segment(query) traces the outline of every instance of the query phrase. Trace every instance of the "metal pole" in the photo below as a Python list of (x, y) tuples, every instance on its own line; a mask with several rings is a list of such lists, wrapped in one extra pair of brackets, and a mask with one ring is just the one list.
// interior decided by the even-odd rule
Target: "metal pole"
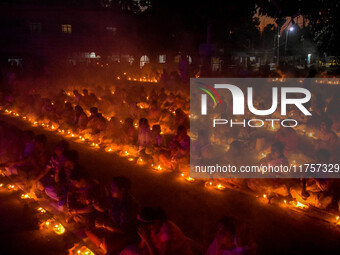
[(286, 54), (287, 50), (287, 46), (289, 31), (288, 27), (286, 30), (286, 36), (285, 49), (285, 56), (287, 56), (287, 52)]
[(279, 65), (280, 51), (280, 28), (278, 25), (277, 43), (277, 66)]

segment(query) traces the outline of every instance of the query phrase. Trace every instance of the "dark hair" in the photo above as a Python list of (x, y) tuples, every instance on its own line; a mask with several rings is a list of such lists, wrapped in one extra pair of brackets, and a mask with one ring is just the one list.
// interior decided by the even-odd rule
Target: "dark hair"
[(45, 145), (47, 142), (47, 137), (45, 135), (41, 134), (39, 135), (37, 135), (34, 139), (34, 141)]
[(285, 145), (283, 143), (279, 142), (276, 142), (272, 144), (272, 148), (274, 148), (277, 152), (282, 153), (283, 153)]
[(81, 111), (82, 113), (83, 109), (80, 105), (76, 105), (78, 106), (75, 106), (75, 110), (77, 111)]
[(178, 133), (183, 132), (187, 133), (187, 128), (186, 130), (185, 126), (182, 125), (178, 127), (177, 131)]
[(93, 114), (97, 114), (98, 112), (98, 108), (96, 107), (91, 107), (90, 109), (90, 113)]
[(124, 123), (126, 124), (133, 125), (133, 119), (131, 118), (126, 118)]
[(225, 232), (231, 232), (234, 236), (236, 233), (237, 221), (234, 217), (230, 216), (223, 216), (218, 223), (219, 229), (220, 231)]
[(321, 149), (316, 152), (316, 157), (318, 161), (318, 162), (322, 163), (325, 162), (325, 163), (329, 160), (330, 156), (331, 156), (329, 151), (325, 149)]
[(79, 159), (79, 155), (78, 151), (74, 150), (69, 150), (65, 152), (65, 157), (68, 158), (66, 159), (75, 163), (77, 163)]
[(83, 179), (87, 179), (87, 177), (86, 173), (79, 170), (74, 170), (76, 171), (72, 171), (70, 175), (70, 180), (77, 181), (79, 181)]
[(56, 147), (61, 148), (65, 151), (69, 150), (69, 143), (65, 140), (61, 140), (56, 146)]
[(34, 138), (34, 132), (31, 130), (25, 130), (24, 132), (23, 130), (23, 135), (28, 137), (32, 139)]
[(144, 125), (142, 124), (148, 125), (149, 124), (147, 119), (145, 118), (141, 118), (139, 121), (139, 126)]
[(160, 125), (153, 125), (152, 128), (152, 130), (154, 130), (158, 132), (161, 132), (161, 128)]
[(120, 189), (130, 190), (131, 188), (131, 183), (130, 179), (126, 178), (128, 177), (122, 176), (115, 176), (117, 177), (113, 177), (111, 184), (112, 186), (112, 184), (119, 188)]
[(144, 207), (141, 212), (138, 216), (138, 220), (146, 224), (151, 224), (155, 222), (156, 220), (160, 220), (163, 221), (167, 219), (166, 215), (164, 211), (161, 207)]
[(329, 129), (331, 128), (333, 123), (332, 120), (327, 117), (324, 117), (321, 121), (320, 125), (321, 123), (325, 123), (325, 124), (328, 130)]

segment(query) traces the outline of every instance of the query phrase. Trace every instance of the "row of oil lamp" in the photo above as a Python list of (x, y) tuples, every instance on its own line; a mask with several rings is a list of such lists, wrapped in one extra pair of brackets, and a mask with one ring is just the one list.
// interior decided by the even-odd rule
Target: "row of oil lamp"
[(155, 78), (150, 79), (150, 78), (145, 77), (145, 76), (137, 78), (133, 77), (125, 77), (117, 76), (116, 79), (119, 80), (125, 79), (129, 81), (140, 82), (156, 83), (158, 83), (158, 80)]
[[(320, 80), (316, 79), (315, 82), (317, 84), (323, 84), (334, 85), (338, 85), (340, 84), (340, 80), (336, 79), (329, 80), (326, 78)], [(282, 77), (284, 78), (275, 78), (271, 79), (271, 82), (286, 82), (286, 78)], [(303, 79), (299, 79), (299, 83), (303, 83)]]
[[(119, 152), (120, 157), (125, 157), (128, 161), (132, 162), (136, 161), (137, 165), (145, 165), (147, 162), (141, 157), (136, 157), (135, 153), (130, 153), (129, 149), (121, 150), (119, 146), (117, 147), (113, 146), (109, 146), (105, 148), (105, 152)], [(84, 142), (85, 138), (77, 135), (69, 131), (62, 130), (58, 129), (53, 125), (48, 125), (41, 122), (40, 126), (52, 130), (57, 130), (57, 132), (69, 138), (78, 137), (80, 141)], [(298, 202), (292, 201), (288, 202), (284, 199), (283, 204), (287, 207), (295, 208), (304, 210), (309, 208), (309, 206), (297, 201)], [(217, 183), (214, 181), (206, 181), (204, 187), (211, 189), (221, 190), (225, 190), (227, 188), (221, 183)], [(196, 181), (194, 178), (190, 177), (188, 173), (182, 172), (180, 176), (187, 182), (192, 183)], [(157, 172), (161, 172), (165, 170), (165, 168), (159, 164), (151, 164), (152, 169)], [(259, 159), (265, 158), (268, 154), (268, 152), (263, 152), (259, 154)], [(99, 144), (93, 142), (89, 142), (90, 146), (96, 148), (100, 148)], [(19, 114), (11, 111), (5, 110), (5, 112), (17, 117), (19, 117)], [(335, 224), (340, 225), (340, 220), (339, 216), (336, 216)], [(269, 201), (265, 193), (261, 198), (267, 202)], [(312, 132), (311, 132), (306, 135), (313, 138), (314, 136)], [(22, 196), (23, 199), (30, 198), (28, 194)], [(33, 120), (33, 125), (37, 126), (39, 123)], [(56, 230), (60, 229), (56, 225), (55, 224)], [(24, 117), (22, 118), (26, 120), (28, 118)]]
[[(100, 144), (97, 143), (89, 138), (84, 138), (86, 137), (75, 133), (70, 130), (59, 129), (56, 124), (48, 124), (43, 122), (39, 122), (25, 116), (21, 118), (28, 121), (35, 127), (41, 126), (39, 127), (45, 128), (51, 131), (55, 131), (67, 138), (76, 138), (76, 141), (85, 143), (85, 142), (93, 148), (100, 148)], [(128, 161), (135, 161), (139, 165), (145, 165), (146, 163), (144, 159), (140, 157), (136, 159), (136, 153), (131, 153), (130, 149), (122, 150), (120, 152), (121, 147), (112, 145), (108, 146), (103, 149), (107, 152), (116, 152), (120, 151), (119, 155), (122, 157), (127, 157)], [(161, 172), (165, 170), (165, 168), (159, 164), (155, 165), (151, 165), (152, 169), (158, 172)], [(180, 175), (189, 182), (194, 182), (196, 179), (189, 177), (185, 172)], [(15, 117), (20, 117), (20, 114), (10, 110), (5, 109), (5, 112)]]
[[(76, 134), (69, 130), (58, 129), (55, 124), (50, 125), (42, 122), (38, 122), (24, 116), (22, 118), (31, 122), (35, 126), (40, 126), (47, 129), (56, 131), (60, 134), (68, 138), (77, 138), (77, 142), (86, 142), (93, 148), (100, 148), (100, 144), (93, 141), (89, 138), (85, 138), (84, 136)], [(132, 162), (136, 160), (137, 165), (144, 165), (147, 163), (141, 157), (137, 158), (136, 157), (135, 153), (131, 153), (129, 149), (121, 150), (120, 146), (111, 145), (104, 148), (106, 152), (119, 152), (120, 157), (127, 157), (128, 161)], [(195, 179), (190, 177), (188, 174), (183, 172), (181, 175), (187, 182), (191, 183), (195, 181)], [(160, 165), (151, 165), (151, 168), (157, 172), (160, 172), (166, 169)], [(16, 117), (20, 117), (20, 114), (6, 109), (5, 112), (12, 115)], [(224, 190), (225, 188), (221, 183), (212, 186), (218, 190)], [(261, 159), (265, 158), (268, 154), (268, 152), (262, 152), (257, 158)], [(305, 133), (309, 137), (314, 137), (314, 133), (312, 132)], [(275, 131), (278, 127), (274, 126), (268, 129)]]

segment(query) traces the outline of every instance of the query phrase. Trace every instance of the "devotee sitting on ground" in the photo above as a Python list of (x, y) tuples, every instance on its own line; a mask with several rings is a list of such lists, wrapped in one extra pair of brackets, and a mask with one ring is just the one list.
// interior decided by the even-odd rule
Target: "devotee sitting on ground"
[(75, 117), (75, 111), (74, 111), (71, 103), (67, 102), (64, 104), (64, 108), (59, 112), (59, 114), (62, 119), (62, 123), (61, 127), (68, 128), (73, 126)]
[(55, 180), (55, 174), (58, 168), (64, 167), (63, 166), (66, 160), (66, 158), (64, 154), (69, 148), (69, 143), (64, 140), (63, 140), (59, 142), (55, 148), (54, 153), (47, 164), (44, 170), (40, 173), (38, 175), (33, 181), (33, 184), (37, 187), (39, 191), (44, 191), (45, 188), (49, 186), (54, 185), (53, 184)]
[(153, 125), (151, 131), (151, 137), (152, 145), (157, 147), (161, 147), (165, 145), (165, 141), (163, 135), (161, 133), (161, 129), (160, 125)]
[(57, 168), (54, 179), (54, 183), (53, 183), (45, 188), (45, 192), (47, 196), (58, 202), (59, 205), (62, 206), (65, 204), (69, 185), (70, 185), (70, 174), (74, 171), (83, 171), (78, 162), (78, 152), (74, 150), (66, 151), (64, 155), (66, 159), (62, 167), (61, 166)]
[(143, 118), (142, 117), (139, 121), (139, 129), (138, 133), (137, 146), (139, 147), (139, 151), (140, 151), (144, 149), (148, 146), (151, 145), (151, 133), (149, 124), (147, 119)]
[(249, 233), (249, 229), (246, 225), (241, 223), (234, 218), (230, 216), (224, 216), (219, 222), (217, 231), (215, 237), (213, 241), (209, 246), (205, 254), (208, 255), (245, 255), (256, 254), (256, 244), (252, 240)]
[(194, 160), (209, 160), (217, 156), (216, 155), (215, 149), (210, 141), (210, 137), (206, 130), (199, 130), (198, 132), (198, 136), (197, 141), (194, 142), (192, 148), (192, 158)]
[(117, 118), (113, 116), (114, 117), (111, 117), (109, 122), (107, 123), (104, 136), (104, 140), (109, 140), (112, 142), (117, 143), (121, 143), (122, 141), (121, 136), (123, 131), (122, 128), (121, 124)]
[(122, 139), (124, 144), (136, 144), (138, 135), (137, 132), (137, 131), (133, 124), (133, 120), (130, 118), (126, 118), (123, 125), (123, 139)]
[(317, 139), (316, 142), (316, 150), (323, 149), (328, 149), (332, 152), (335, 148), (337, 144), (338, 137), (337, 136), (331, 129), (332, 125), (332, 122), (329, 118), (322, 120), (320, 124), (320, 129), (316, 134)]
[(285, 149), (284, 150), (284, 155), (288, 156), (290, 154), (296, 152), (298, 144), (298, 136), (295, 130), (291, 127), (283, 127), (281, 126), (277, 132), (276, 131), (275, 138), (276, 140), (284, 144)]
[(177, 130), (177, 135), (174, 137), (169, 146), (170, 148), (170, 155), (164, 153), (161, 157), (161, 161), (163, 161), (166, 165), (167, 166), (173, 169), (176, 169), (180, 163), (188, 163), (189, 161), (190, 147), (190, 138), (187, 134), (187, 129), (183, 126), (179, 126)]
[(274, 166), (278, 166), (282, 165), (284, 166), (288, 165), (288, 161), (286, 157), (284, 155), (284, 150), (285, 146), (283, 143), (279, 142), (276, 142), (271, 145), (271, 151), (267, 156), (260, 160), (260, 163), (269, 165)]
[(148, 119), (149, 119), (151, 123), (155, 123), (159, 118), (161, 114), (161, 110), (159, 106), (158, 107), (157, 102), (158, 101), (154, 100), (153, 101), (152, 100), (149, 108), (148, 111)]
[(192, 250), (190, 246), (189, 240), (183, 233), (178, 226), (166, 217), (162, 209), (160, 208), (145, 207), (137, 217), (140, 224), (138, 231), (141, 240), (138, 245), (134, 245), (126, 247), (119, 255), (162, 255), (164, 254), (189, 255), (193, 254)]
[[(291, 187), (290, 192), (291, 196), (299, 202), (305, 204), (311, 205), (321, 209), (326, 209), (331, 203), (333, 199), (332, 191), (333, 181), (329, 179), (317, 179), (311, 178), (309, 179), (302, 179), (300, 183)], [(329, 163), (330, 155), (329, 151), (322, 149), (316, 153), (316, 164), (325, 164)]]
[(136, 217), (138, 208), (135, 200), (130, 193), (131, 183), (129, 179), (123, 176), (118, 176), (113, 178), (110, 187), (110, 194), (106, 202), (102, 205), (93, 204), (94, 208), (100, 212), (103, 212), (103, 215), (95, 220), (95, 227), (86, 231), (86, 233), (90, 240), (107, 252), (111, 254), (121, 250), (128, 244), (136, 241), (137, 233), (137, 224)]
[(153, 125), (151, 132), (151, 145), (149, 146), (145, 149), (145, 155), (141, 155), (146, 157), (146, 159), (152, 159), (153, 163), (159, 164), (162, 156), (163, 158), (166, 154), (168, 159), (170, 156), (170, 151), (168, 147), (167, 148), (165, 138), (161, 133), (161, 129), (160, 125)]
[(30, 130), (24, 130), (22, 136), (22, 141), (24, 145), (24, 148), (22, 154), (20, 158), (21, 159), (27, 158), (33, 152), (34, 148), (34, 132)]
[(77, 106), (78, 105), (81, 103), (82, 99), (83, 96), (77, 91), (79, 90), (73, 90), (73, 93), (75, 98), (74, 102)]
[(81, 106), (77, 105), (75, 108), (75, 115), (72, 123), (74, 128), (77, 129), (81, 130), (86, 128), (87, 124), (87, 117)]
[(32, 153), (28, 157), (18, 161), (8, 164), (7, 170), (9, 175), (18, 175), (22, 178), (27, 179), (31, 179), (33, 178), (44, 169), (48, 160), (48, 154), (46, 146), (47, 142), (47, 139), (45, 135), (37, 135), (34, 139), (34, 147)]
[[(285, 179), (273, 178), (268, 178), (264, 179), (247, 179), (247, 184), (249, 188), (257, 194), (266, 194), (269, 198), (277, 196), (285, 197), (289, 195), (288, 190), (287, 183)], [(288, 165), (288, 161), (283, 154), (284, 149), (284, 145), (279, 142), (275, 142), (271, 147), (271, 152), (264, 158), (260, 161), (262, 165), (273, 166), (271, 167), (279, 166), (277, 167)]]
[(178, 107), (175, 112), (175, 117), (172, 124), (173, 124), (173, 129), (175, 129), (179, 127), (179, 126), (183, 126), (187, 129), (189, 129), (190, 125), (190, 121), (188, 116), (180, 109)]
[(87, 131), (91, 133), (92, 135), (96, 134), (100, 132), (99, 128), (98, 128), (100, 124), (100, 115), (99, 115), (97, 107), (91, 107), (90, 110), (90, 116), (88, 117), (87, 126)]
[(81, 171), (74, 171), (69, 175), (70, 183), (68, 189), (66, 206), (68, 217), (67, 222), (73, 222), (80, 223), (84, 225), (90, 225), (94, 221), (92, 213), (94, 209), (91, 203), (92, 201), (92, 195), (91, 193), (93, 188), (93, 184), (89, 180), (85, 172)]

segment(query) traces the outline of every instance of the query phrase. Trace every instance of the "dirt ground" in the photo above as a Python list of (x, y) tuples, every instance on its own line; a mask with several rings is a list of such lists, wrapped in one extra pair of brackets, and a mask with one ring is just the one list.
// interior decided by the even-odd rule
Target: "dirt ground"
[[(340, 228), (319, 220), (282, 208), (262, 203), (253, 197), (234, 190), (217, 191), (205, 188), (201, 181), (190, 183), (179, 177), (179, 173), (153, 171), (150, 167), (140, 166), (116, 155), (112, 154), (77, 143), (71, 142), (71, 147), (79, 151), (81, 163), (86, 167), (93, 176), (100, 180), (107, 181), (114, 175), (125, 175), (132, 180), (134, 195), (141, 205), (161, 205), (167, 214), (183, 231), (189, 237), (206, 247), (212, 239), (215, 231), (217, 221), (224, 215), (231, 215), (243, 221), (248, 222), (252, 229), (254, 238), (258, 245), (258, 254), (339, 254), (340, 248)], [(12, 222), (11, 211), (1, 209), (1, 244), (3, 248), (16, 242), (18, 236), (28, 242), (25, 236), (26, 230), (19, 230), (10, 237), (10, 242), (4, 241), (8, 231), (14, 227), (9, 224), (2, 224), (3, 220), (7, 218)], [(0, 118), (24, 129), (33, 129), (36, 134), (41, 133), (47, 134), (51, 146), (62, 138), (54, 132), (46, 131), (40, 128), (33, 128), (16, 119), (10, 119), (6, 116), (0, 116)], [(10, 198), (0, 196), (1, 208), (7, 208)], [(1, 254), (26, 254), (24, 253), (0, 253)]]

